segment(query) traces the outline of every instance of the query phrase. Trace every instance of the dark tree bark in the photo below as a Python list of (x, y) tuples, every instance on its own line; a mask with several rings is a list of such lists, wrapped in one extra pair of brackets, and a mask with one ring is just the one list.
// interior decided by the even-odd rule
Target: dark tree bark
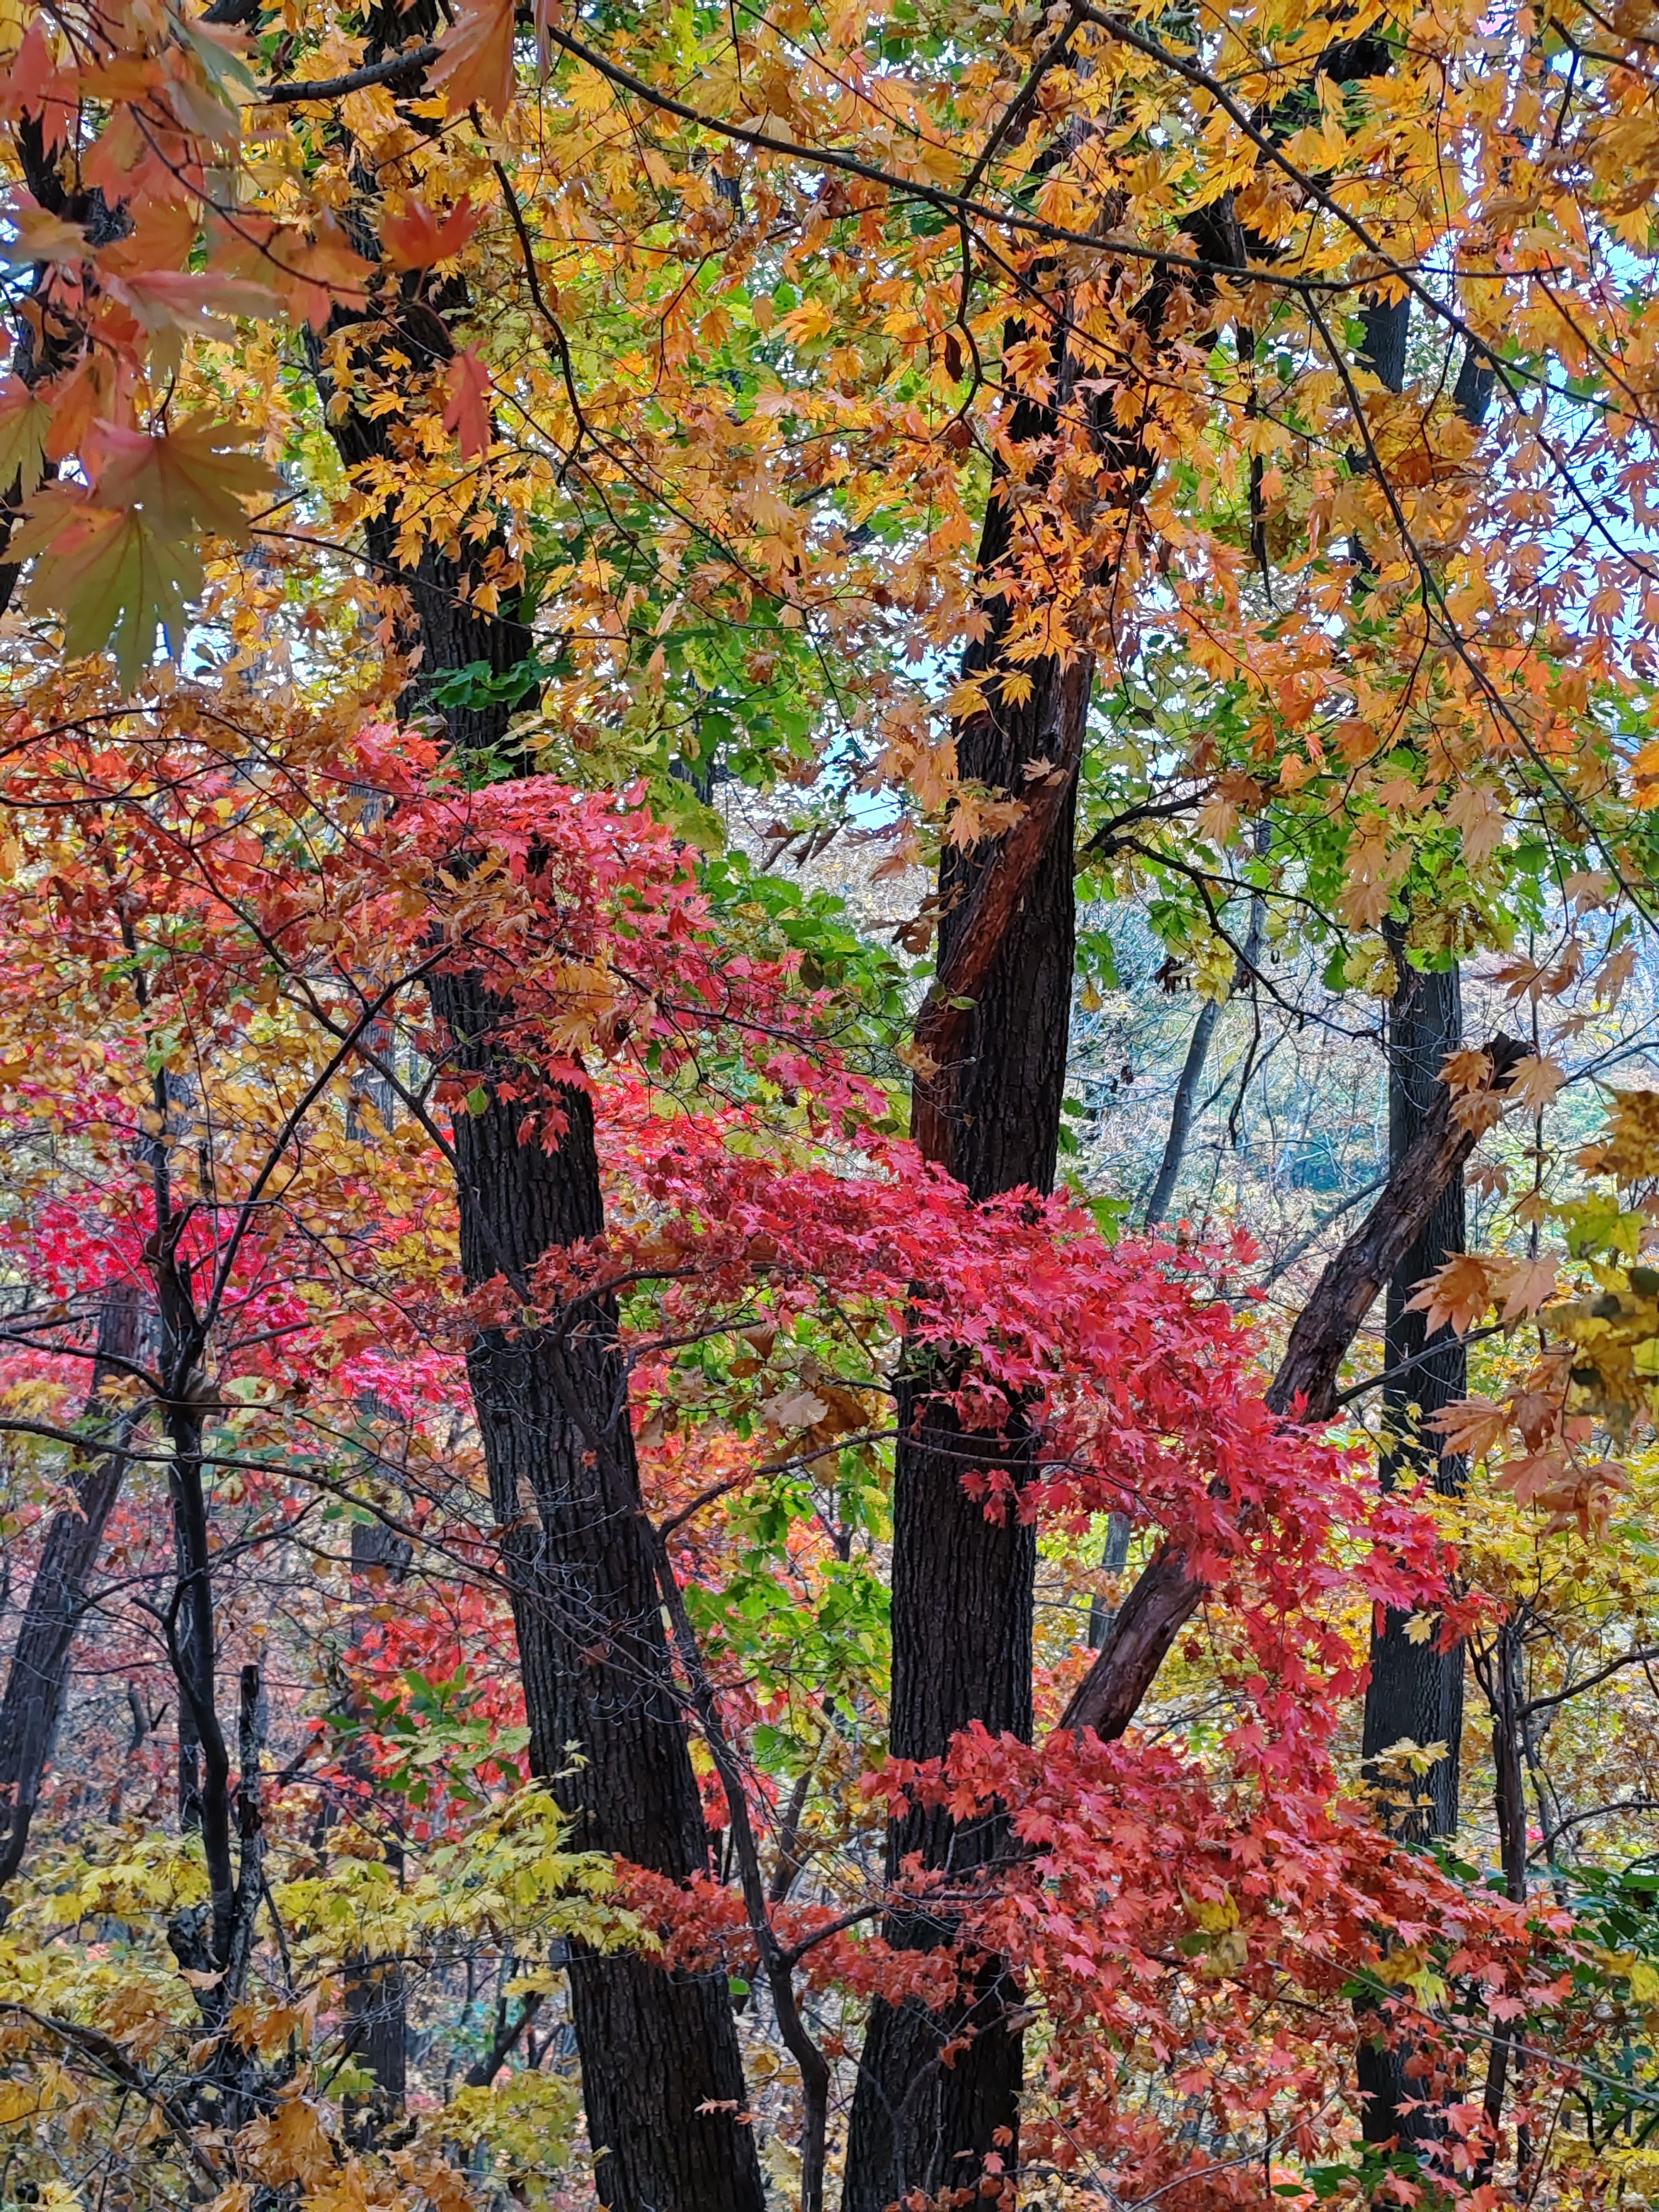
[[(1031, 694), (1022, 704), (973, 716), (957, 732), (960, 772), (1024, 802), (1024, 815), (1002, 840), (964, 854), (948, 848), (939, 868), (940, 935), (936, 985), (916, 1024), (916, 1040), (939, 1069), (917, 1081), (913, 1124), (920, 1147), (981, 1200), (1018, 1188), (1052, 1189), (1065, 1081), (1075, 950), (1075, 810), (1094, 662), (1081, 654), (1030, 665)], [(962, 1486), (966, 1473), (999, 1470), (1019, 1490), (1029, 1476), (1033, 1443), (1016, 1412), (1000, 1439), (964, 1436), (944, 1398), (951, 1375), (901, 1367), (895, 1472), (890, 1744), (899, 1757), (938, 1758), (971, 1723), (1030, 1739), (1036, 1534), (1012, 1513), (994, 1521)], [(975, 1966), (965, 1998), (943, 2010), (872, 2004), (855, 2089), (842, 2212), (880, 2212), (908, 2191), (971, 2189), (1016, 2167), (1022, 2068), (1018, 1992), (998, 1959)], [(1013, 1847), (1000, 1812), (962, 1825), (915, 1809), (889, 1828), (889, 1879), (901, 1886), (906, 1859), (968, 1891), (988, 1881)], [(1057, 344), (1054, 406), (1018, 404), (1009, 428), (1014, 444), (1036, 444), (1055, 434), (1060, 411), (1088, 404), (1097, 451), (1115, 473), (1126, 508), (1142, 496), (1157, 464), (1134, 427), (1124, 428), (1107, 403), (1073, 392), (1063, 344)], [(891, 1913), (884, 1933), (900, 1948), (937, 1948), (952, 1942), (959, 1923), (946, 1895)], [(1019, 494), (999, 474), (983, 527), (977, 571), (988, 583), (1011, 565)], [(963, 653), (963, 676), (982, 675), (1003, 665), (1013, 609), (1006, 593), (991, 599), (991, 625)], [(1242, 261), (1244, 245), (1230, 201), (1194, 220), (1202, 249), (1224, 265)], [(1160, 270), (1142, 295), (1135, 317), (1156, 343), (1178, 279)], [(1054, 764), (1043, 781), (1026, 781), (1034, 759)]]
[[(1456, 1834), (1465, 1686), (1465, 1647), (1411, 1640), (1406, 1615), (1391, 1610), (1374, 1626), (1361, 1747), (1389, 1826), (1404, 1839), (1422, 1844)], [(1447, 1327), (1429, 1338), (1424, 1313), (1408, 1309), (1418, 1285), (1466, 1246), (1465, 1187), (1461, 1166), (1446, 1185), (1389, 1281), (1386, 1311), (1384, 1411), (1389, 1444), (1379, 1461), (1379, 1480), (1390, 1490), (1402, 1473), (1427, 1475), (1442, 1495), (1461, 1495), (1467, 1478), (1467, 1460), (1443, 1450), (1429, 1422), (1434, 1413), (1468, 1394), (1467, 1352), (1462, 1339)], [(1462, 1039), (1461, 984), (1457, 969), (1425, 973), (1410, 966), (1403, 927), (1384, 922), (1398, 976), (1387, 1034), (1391, 1162), (1407, 1155), (1437, 1104), (1438, 1068)], [(1401, 2049), (1374, 2036), (1361, 2040), (1357, 2064), (1365, 2139), (1411, 2148), (1438, 2132), (1437, 2118), (1419, 2106)], [(1390, 392), (1403, 390), (1411, 301), (1366, 308), (1364, 360)], [(1424, 1776), (1408, 1773), (1382, 1784), (1377, 1761), (1392, 1746), (1403, 1741), (1447, 1747)], [(1493, 379), (1467, 351), (1454, 398), (1467, 419), (1478, 426), (1490, 401)]]
[[(75, 1505), (53, 1516), (23, 1613), (0, 1703), (0, 1887), (13, 1880), (22, 1863), (69, 1680), (73, 1642), (88, 1601), (88, 1583), (100, 1549), (105, 1527), (120, 1492), (126, 1461), (119, 1449), (99, 1454), (94, 1446), (79, 1460), (74, 1477)], [(141, 1357), (143, 1305), (138, 1285), (122, 1281), (110, 1286), (100, 1310), (95, 1358), (84, 1419), (90, 1424), (99, 1415), (101, 1386)], [(118, 1447), (130, 1432), (135, 1417), (129, 1413), (112, 1421)]]
[[(1466, 1195), (1461, 1168), (1448, 1183), (1389, 1281), (1385, 1327), (1385, 1417), (1390, 1444), (1379, 1462), (1382, 1485), (1391, 1489), (1401, 1474), (1428, 1474), (1443, 1495), (1461, 1495), (1467, 1476), (1467, 1461), (1442, 1450), (1429, 1419), (1468, 1391), (1467, 1353), (1462, 1340), (1448, 1327), (1428, 1337), (1424, 1313), (1408, 1309), (1418, 1284), (1466, 1246)], [(1421, 1842), (1456, 1833), (1464, 1690), (1464, 1648), (1411, 1642), (1403, 1616), (1390, 1612), (1374, 1633), (1363, 1736), (1363, 1753), (1369, 1762), (1401, 1740), (1447, 1745), (1446, 1753), (1430, 1769), (1420, 1797), (1395, 1808), (1393, 1824), (1402, 1836)], [(1436, 1107), (1438, 1068), (1462, 1039), (1461, 984), (1457, 969), (1424, 973), (1410, 966), (1403, 927), (1384, 923), (1397, 974), (1387, 1035), (1391, 1164), (1405, 1157)], [(1366, 309), (1366, 359), (1389, 391), (1403, 388), (1410, 301)], [(1490, 402), (1493, 380), (1472, 351), (1466, 352), (1454, 399), (1467, 420), (1478, 426)]]
[[(1465, 1192), (1461, 1169), (1449, 1180), (1389, 1282), (1386, 1313), (1384, 1408), (1390, 1445), (1379, 1463), (1382, 1487), (1391, 1490), (1401, 1475), (1426, 1473), (1443, 1496), (1462, 1494), (1468, 1462), (1440, 1450), (1428, 1417), (1468, 1394), (1467, 1353), (1463, 1340), (1447, 1326), (1428, 1338), (1424, 1312), (1407, 1310), (1417, 1285), (1465, 1243)], [(1419, 1842), (1455, 1834), (1458, 1818), (1459, 1757), (1464, 1705), (1464, 1647), (1412, 1641), (1407, 1632), (1407, 1615), (1391, 1611), (1374, 1632), (1362, 1748), (1368, 1763), (1402, 1740), (1447, 1746), (1408, 1803), (1394, 1797), (1389, 1823), (1403, 1838)], [(1391, 1158), (1403, 1158), (1424, 1127), (1443, 1088), (1436, 1079), (1443, 1057), (1462, 1041), (1461, 994), (1456, 970), (1425, 975), (1406, 964), (1398, 932), (1393, 933), (1401, 981), (1390, 1007), (1389, 1043)]]
[[(595, 1299), (539, 1332), (483, 1331), (468, 1354), (468, 1370), (510, 1582), (531, 1734), (531, 1762), (574, 1819), (573, 1848), (619, 1855), (680, 1881), (705, 1869), (708, 1834), (690, 1758), (685, 1717), (672, 1678), (611, 1304)], [(739, 2123), (745, 2090), (725, 1975), (672, 1973), (633, 1954), (602, 1954), (573, 1944), (568, 1972), (599, 2193), (613, 2212), (760, 2212), (764, 2201), (750, 2128)], [(434, 977), (432, 1004), (454, 1039), (459, 1064), (483, 1077), (489, 1101), (482, 1113), (458, 1115), (455, 1133), (464, 1276), (474, 1287), (501, 1275), (520, 1284), (546, 1251), (600, 1233), (604, 1215), (591, 1100), (573, 1091), (561, 1096), (569, 1124), (556, 1153), (520, 1138), (526, 1108), (500, 1097), (492, 1085), (505, 1071), (491, 1042), (509, 1011), (469, 975)]]
[[(1003, 847), (946, 855), (940, 870), (939, 985), (917, 1031), (941, 1070), (919, 1086), (915, 1121), (922, 1148), (981, 1199), (1024, 1187), (1045, 1194), (1054, 1184), (1066, 1068), (1075, 939), (1073, 878), (1076, 781), (1092, 664), (1038, 663), (1031, 696), (1018, 710), (976, 717), (957, 733), (960, 772), (1033, 803)], [(1017, 1420), (1001, 1440), (965, 1435), (941, 1393), (951, 1377), (908, 1363), (899, 1377), (892, 1564), (891, 1751), (901, 1758), (936, 1758), (973, 1722), (1029, 1740), (1032, 1726), (1031, 1673), (1035, 1531), (1012, 1513), (994, 1521), (962, 1486), (964, 1474), (996, 1467), (1020, 1487), (1028, 1475), (1031, 1443)], [(1022, 2072), (1021, 2037), (1006, 2023), (1018, 1998), (1000, 1960), (985, 1960), (966, 2002), (933, 2013), (918, 2003), (872, 2005), (854, 2097), (843, 2197), (844, 2212), (878, 2212), (910, 2190), (975, 2185), (992, 2151), (1014, 2166)], [(889, 1826), (888, 1875), (901, 1883), (908, 1856), (969, 1887), (1007, 1856), (1011, 1838), (1002, 1814), (956, 1825), (940, 1813), (915, 1810)], [(944, 1904), (890, 1915), (884, 1933), (901, 1948), (935, 1948), (955, 1939), (957, 1917)], [(981, 574), (992, 576), (1008, 560), (1014, 502), (994, 496), (978, 554)], [(963, 656), (968, 676), (998, 666), (1009, 625), (1006, 596), (987, 636)], [(1032, 758), (1054, 762), (1060, 778), (1034, 794), (1024, 777)], [(1038, 410), (1019, 410), (1014, 435), (1034, 440), (1053, 425)], [(966, 2045), (943, 2064), (943, 2045), (966, 2037)], [(971, 1012), (947, 1007), (958, 996), (973, 997)]]
[[(1374, 1626), (1361, 1741), (1364, 1771), (1376, 1788), (1383, 1821), (1401, 1839), (1425, 1844), (1455, 1834), (1457, 1825), (1465, 1680), (1465, 1647), (1411, 1640), (1407, 1614), (1390, 1608)], [(1467, 1353), (1462, 1339), (1447, 1327), (1429, 1339), (1423, 1312), (1407, 1310), (1417, 1285), (1465, 1245), (1465, 1188), (1461, 1166), (1447, 1181), (1389, 1281), (1386, 1309), (1384, 1413), (1390, 1443), (1379, 1460), (1379, 1481), (1391, 1490), (1401, 1474), (1427, 1473), (1442, 1495), (1461, 1494), (1468, 1469), (1465, 1459), (1442, 1451), (1425, 1418), (1467, 1393)], [(1421, 974), (1406, 962), (1401, 930), (1389, 929), (1401, 981), (1389, 1009), (1388, 1041), (1391, 1158), (1407, 1158), (1444, 1089), (1435, 1079), (1443, 1057), (1461, 1042), (1461, 993), (1457, 971)], [(1364, 2014), (1356, 2063), (1364, 2140), (1415, 2156), (1443, 2132), (1439, 2117), (1407, 2070), (1411, 2050), (1367, 2027)], [(1382, 1774), (1380, 1756), (1403, 1741), (1446, 1747), (1424, 1774), (1407, 1765)]]
[[(408, 2063), (406, 1976), (402, 1960), (357, 1954), (349, 1963), (343, 1987), (344, 2048), (373, 2079), (374, 2087), (366, 2096), (349, 2100), (345, 2114), (348, 2136), (359, 2147), (371, 2145), (401, 2121), (405, 2104)], [(358, 1608), (372, 1604), (376, 1592), (401, 1581), (410, 1562), (411, 1545), (377, 1520), (353, 1522), (350, 1534), (351, 1596)], [(366, 1796), (373, 1783), (368, 1760), (356, 1746), (343, 1764)], [(385, 1858), (401, 1881), (404, 1853), (395, 1838), (386, 1846)], [(361, 1612), (352, 1641), (360, 1642), (366, 1622)]]
[[(678, 1881), (703, 1870), (708, 1838), (662, 1622), (612, 1307), (599, 1301), (544, 1331), (482, 1333), (468, 1354), (469, 1376), (511, 1589), (535, 1771), (574, 1821), (574, 1847), (617, 1854)], [(568, 1971), (598, 2191), (609, 2212), (762, 2212), (765, 2199), (725, 1976), (671, 1973), (639, 1955), (599, 1954), (573, 1944)], [(556, 1151), (520, 1139), (527, 1110), (495, 1088), (505, 1070), (498, 1039), (512, 1012), (475, 975), (438, 973), (428, 986), (434, 1012), (453, 1039), (453, 1064), (477, 1076), (483, 1109), (457, 1115), (454, 1133), (463, 1270), (470, 1288), (503, 1276), (519, 1289), (547, 1251), (601, 1231), (604, 1216), (592, 1101), (574, 1090), (556, 1095), (568, 1126)], [(479, 662), (504, 675), (528, 660), (532, 638), (523, 621), (483, 615), (468, 600), (469, 574), (429, 548), (413, 573), (398, 570), (391, 516), (367, 523), (368, 553), (408, 592), (410, 644), (421, 647), (417, 698), (445, 672)], [(454, 350), (444, 316), (428, 301), (392, 297), (384, 337), (422, 368)], [(448, 734), (459, 750), (501, 754), (512, 707), (447, 709)], [(348, 467), (394, 455), (392, 428), (349, 410), (331, 427)]]

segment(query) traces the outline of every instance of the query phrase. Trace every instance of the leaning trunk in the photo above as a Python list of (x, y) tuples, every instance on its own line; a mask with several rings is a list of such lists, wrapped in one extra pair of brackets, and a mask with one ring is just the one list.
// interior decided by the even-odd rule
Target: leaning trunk
[[(116, 1449), (82, 1458), (74, 1476), (74, 1505), (53, 1516), (25, 1608), (0, 1703), (0, 1887), (13, 1880), (21, 1864), (68, 1684), (73, 1640), (88, 1601), (87, 1584), (99, 1555), (105, 1526), (118, 1498), (126, 1462), (120, 1446), (134, 1423), (130, 1413), (117, 1421)], [(112, 1285), (102, 1304), (86, 1418), (90, 1423), (100, 1410), (102, 1386), (139, 1357), (143, 1307), (136, 1284)]]

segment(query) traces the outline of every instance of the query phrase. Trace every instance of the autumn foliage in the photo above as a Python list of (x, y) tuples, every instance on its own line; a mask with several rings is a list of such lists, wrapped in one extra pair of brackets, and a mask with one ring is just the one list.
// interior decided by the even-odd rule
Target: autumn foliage
[[(1654, 875), (1654, 16), (1643, 7), (1119, 10), (846, 1), (678, 9), (1, 1), (0, 550), (0, 1419), (15, 1611), (0, 1739), (0, 2148), (20, 2203), (464, 2212), (504, 2202), (647, 2212), (957, 2205), (1595, 2204), (1642, 2179), (1659, 1982), (1640, 1867), (1565, 1860), (1544, 1787), (1535, 1843), (1521, 1780), (1544, 1712), (1650, 1660), (1641, 1516), (1659, 1382), (1659, 1093), (1637, 1085), (1583, 1124), (1572, 1089), (1641, 1048), (1613, 1028), (1646, 976)], [(1393, 1159), (1272, 1267), (1243, 1205), (1142, 1227), (1146, 1194), (1048, 1170), (977, 1189), (949, 1171), (962, 1065), (985, 1062), (1042, 866), (1210, 1006), (1251, 1005), (1237, 1120), (1268, 1013), (1395, 1054), (1415, 977), (1468, 975), (1494, 1015), (1429, 1068), (1451, 1182), (1492, 1196), (1480, 1234), (1399, 1284), (1433, 1201)], [(1025, 1529), (1030, 1735), (973, 1718), (920, 1759), (888, 1744), (904, 1571), (894, 1483), (922, 1431), (955, 1440), (950, 1513)], [(1389, 1638), (1481, 1686), (1492, 1711), (1495, 1850), (1421, 1833), (1422, 1778), (1458, 1745), (1359, 1742), (1358, 1716)], [(848, 2116), (886, 2018), (909, 2024), (941, 2112), (994, 2045), (1014, 2081), (877, 2171)], [(1074, 1594), (1129, 1613), (1184, 1577), (1122, 1727), (1060, 1724), (1091, 1668)], [(1307, 1249), (1364, 1286), (1314, 1403), (1273, 1387), (1292, 1316), (1268, 1291)], [(1358, 1338), (1379, 1294), (1488, 1363), (1430, 1419)], [(1025, 972), (1087, 1006), (1115, 957), (1067, 923)], [(812, 888), (810, 868), (838, 838), (896, 922)], [(1031, 750), (1000, 782), (971, 766), (1024, 714)]]

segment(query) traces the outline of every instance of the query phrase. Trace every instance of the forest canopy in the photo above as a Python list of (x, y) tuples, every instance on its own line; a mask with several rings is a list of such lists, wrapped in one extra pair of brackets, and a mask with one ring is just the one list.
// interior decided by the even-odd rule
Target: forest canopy
[(672, 2212), (1595, 2208), (1659, 2202), (1659, 14), (1645, 0), (1011, 6), (1008, 0), (0, 0), (0, 2203), (62, 2212)]

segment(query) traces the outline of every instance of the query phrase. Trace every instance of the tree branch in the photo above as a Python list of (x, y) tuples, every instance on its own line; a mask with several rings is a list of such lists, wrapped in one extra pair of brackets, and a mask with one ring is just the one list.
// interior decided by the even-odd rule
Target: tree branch
[(400, 76), (424, 70), (438, 59), (441, 50), (438, 45), (428, 44), (371, 64), (330, 79), (279, 82), (260, 88), (256, 105), (290, 105), (331, 100), (395, 79)]
[[(1373, 1302), (1417, 1235), (1440, 1193), (1474, 1149), (1479, 1137), (1453, 1115), (1451, 1092), (1443, 1088), (1420, 1137), (1393, 1170), (1374, 1208), (1329, 1261), (1294, 1328), (1265, 1401), (1272, 1411), (1302, 1424), (1327, 1421), (1336, 1410), (1335, 1380), (1341, 1361)], [(1189, 1571), (1181, 1547), (1168, 1541), (1159, 1547), (1121, 1608), (1113, 1635), (1073, 1693), (1060, 1720), (1062, 1729), (1092, 1729), (1104, 1741), (1121, 1735), (1133, 1720), (1176, 1638), (1202, 1601), (1207, 1584)], [(1500, 1034), (1487, 1045), (1494, 1089), (1502, 1089), (1524, 1048)]]

